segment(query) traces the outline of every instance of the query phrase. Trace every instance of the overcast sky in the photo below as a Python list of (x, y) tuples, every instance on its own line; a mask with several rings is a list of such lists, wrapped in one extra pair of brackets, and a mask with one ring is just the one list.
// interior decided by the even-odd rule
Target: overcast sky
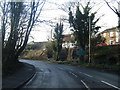
[[(96, 4), (94, 6), (93, 11), (95, 11), (99, 8), (100, 8), (97, 14), (97, 16), (105, 15), (101, 18), (101, 20), (96, 24), (103, 27), (99, 30), (101, 31), (105, 30), (105, 29), (117, 26), (118, 20), (118, 18), (116, 14), (105, 4), (103, 0), (90, 0), (92, 1), (96, 1)], [(73, 1), (71, 0), (47, 0), (42, 12), (40, 18), (39, 16), (40, 20), (48, 20), (46, 21), (52, 20), (50, 21), (55, 22), (57, 23), (60, 19), (60, 17), (64, 17), (63, 16), (67, 18), (68, 20), (68, 13), (63, 11), (57, 8), (59, 7), (64, 3), (68, 2), (69, 1)], [(52, 28), (49, 23), (40, 23), (40, 25), (35, 27), (34, 29), (31, 33), (31, 35), (34, 39), (35, 42), (38, 42), (47, 41), (48, 37), (49, 39), (51, 35), (51, 30), (54, 30), (54, 28), (53, 26)], [(69, 24), (63, 22), (64, 24), (64, 32), (65, 34), (70, 33), (71, 33), (69, 29)], [(82, 1), (80, 2), (84, 5), (88, 0), (78, 0), (76, 1)], [(112, 4), (110, 4), (114, 6), (117, 7), (117, 3), (116, 5), (115, 0), (113, 0)], [(29, 42), (33, 40), (31, 37), (29, 40)], [(51, 25), (56, 25), (54, 24), (56, 23), (52, 24)], [(76, 0), (72, 0), (74, 1)], [(108, 1), (110, 0), (106, 0)]]

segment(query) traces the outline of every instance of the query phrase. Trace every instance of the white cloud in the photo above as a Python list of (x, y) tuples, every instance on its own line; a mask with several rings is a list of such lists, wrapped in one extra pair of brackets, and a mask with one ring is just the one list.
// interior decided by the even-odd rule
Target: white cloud
[[(68, 13), (65, 12), (59, 9), (58, 8), (59, 5), (65, 2), (70, 1), (72, 1), (70, 0), (47, 0), (47, 1), (44, 7), (40, 17), (41, 20), (51, 20), (57, 23), (58, 22), (61, 15), (63, 15), (67, 17), (68, 19)], [(99, 11), (98, 12), (97, 16), (100, 16), (104, 14), (104, 15), (99, 22), (98, 25), (103, 26), (103, 28), (101, 28), (101, 32), (102, 31), (107, 28), (111, 28), (112, 27), (117, 26), (118, 18), (116, 14), (105, 4), (104, 5), (104, 0), (100, 0), (96, 2), (100, 4), (98, 4), (95, 6), (93, 11), (97, 10), (100, 6), (101, 7)], [(43, 40), (47, 41), (48, 35), (49, 37), (51, 33), (50, 32), (51, 29), (55, 29), (54, 28), (49, 26), (47, 22), (47, 25), (45, 22), (44, 24), (40, 24), (39, 29), (42, 29), (39, 31), (35, 31), (30, 33), (32, 34), (35, 39), (35, 41), (45, 41)], [(64, 33), (70, 32), (68, 28), (67, 28), (69, 24), (67, 24), (67, 27), (64, 27), (65, 31)], [(85, 3), (86, 2), (89, 0), (80, 0)], [(117, 7), (117, 4), (111, 4), (113, 5)], [(90, 0), (93, 1), (97, 1), (95, 0)], [(72, 0), (73, 1), (75, 0)], [(38, 30), (38, 27), (37, 28)]]

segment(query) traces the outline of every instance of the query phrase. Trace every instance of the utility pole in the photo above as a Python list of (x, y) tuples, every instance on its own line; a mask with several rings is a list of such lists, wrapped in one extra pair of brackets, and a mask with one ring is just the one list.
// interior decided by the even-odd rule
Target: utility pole
[(91, 35), (91, 19), (89, 15), (89, 63), (91, 63), (90, 52), (91, 54), (90, 47), (91, 49), (90, 45), (91, 41), (90, 43)]
[(51, 42), (52, 40), (52, 33), (53, 33), (51, 28)]

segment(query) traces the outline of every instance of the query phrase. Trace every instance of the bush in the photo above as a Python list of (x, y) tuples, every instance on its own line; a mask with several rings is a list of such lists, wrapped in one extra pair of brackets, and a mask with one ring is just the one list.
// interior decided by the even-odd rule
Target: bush
[(53, 42), (49, 43), (46, 45), (46, 55), (48, 58), (52, 58), (54, 56), (53, 52), (53, 48), (52, 43)]
[(120, 45), (118, 46), (106, 46), (96, 47), (94, 52), (91, 52), (95, 55), (93, 56), (94, 58), (94, 62), (98, 64), (110, 64), (110, 65), (119, 63), (119, 59), (118, 61), (120, 53), (119, 48), (120, 50)]
[(21, 56), (21, 58), (30, 59), (38, 60), (42, 60), (46, 59), (45, 51), (43, 50), (30, 50), (29, 52), (24, 55)]
[(95, 58), (94, 63), (99, 64), (105, 64), (106, 62), (106, 55), (99, 55), (95, 56)]
[(111, 57), (109, 58), (107, 63), (111, 65), (113, 64), (117, 64), (117, 59), (115, 57)]
[(61, 51), (59, 60), (63, 60), (61, 61), (67, 60), (68, 53), (68, 49), (66, 48), (62, 49)]

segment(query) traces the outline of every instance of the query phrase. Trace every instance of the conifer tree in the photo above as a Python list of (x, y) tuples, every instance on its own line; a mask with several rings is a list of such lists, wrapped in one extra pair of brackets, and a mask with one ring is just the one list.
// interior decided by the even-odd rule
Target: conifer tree
[(56, 54), (55, 59), (58, 60), (60, 59), (60, 55), (62, 47), (63, 37), (63, 25), (60, 21), (60, 24), (57, 23), (54, 31), (55, 31), (54, 36), (54, 45), (55, 49), (54, 50)]
[[(91, 9), (92, 9), (90, 6), (90, 2), (88, 2), (86, 6), (81, 8), (84, 10), (80, 10), (79, 7), (79, 3), (76, 10), (75, 16), (72, 15), (72, 12), (70, 8), (69, 9), (69, 20), (70, 26), (74, 28), (75, 29), (72, 29), (73, 32), (76, 40), (80, 48), (85, 51), (86, 49), (87, 46), (88, 48), (89, 40), (89, 33), (91, 36), (97, 33), (99, 28), (101, 27), (97, 26), (96, 27), (96, 23), (99, 21), (100, 17), (95, 20), (95, 16), (97, 12), (91, 13)], [(80, 60), (82, 62), (84, 61), (84, 57), (85, 56), (81, 55)], [(90, 33), (89, 31), (90, 28)]]

